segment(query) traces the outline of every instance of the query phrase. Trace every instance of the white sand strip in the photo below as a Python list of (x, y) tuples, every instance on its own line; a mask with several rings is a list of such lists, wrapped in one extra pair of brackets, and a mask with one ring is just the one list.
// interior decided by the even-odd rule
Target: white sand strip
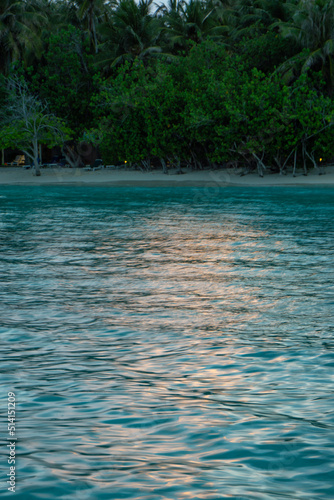
[(180, 175), (171, 172), (167, 175), (160, 171), (144, 172), (133, 170), (119, 170), (105, 169), (94, 171), (86, 171), (79, 169), (53, 167), (42, 168), (40, 177), (33, 176), (33, 170), (26, 170), (20, 167), (0, 167), (0, 184), (5, 185), (98, 185), (105, 186), (109, 185), (138, 186), (254, 186), (323, 185), (334, 185), (334, 167), (325, 167), (325, 175), (319, 175), (318, 171), (313, 170), (306, 176), (299, 172), (295, 178), (291, 174), (283, 175), (268, 173), (261, 179), (256, 172), (242, 176), (232, 170), (216, 170), (190, 171)]

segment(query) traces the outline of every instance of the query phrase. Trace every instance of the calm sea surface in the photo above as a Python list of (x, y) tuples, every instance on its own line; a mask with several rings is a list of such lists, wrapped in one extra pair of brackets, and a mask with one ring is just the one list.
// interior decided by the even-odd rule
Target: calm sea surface
[(8, 456), (6, 420), (2, 419), (2, 429), (0, 497), (20, 499), (213, 500), (334, 499), (334, 397), (333, 284), (334, 188), (219, 188), (4, 187), (0, 188), (0, 266), (1, 414), (7, 418), (7, 395), (10, 390), (16, 394), (16, 494), (7, 491)]

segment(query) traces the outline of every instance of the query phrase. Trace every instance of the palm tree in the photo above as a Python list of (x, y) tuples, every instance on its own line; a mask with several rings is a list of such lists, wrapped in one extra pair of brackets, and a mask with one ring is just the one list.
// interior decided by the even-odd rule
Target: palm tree
[(97, 25), (106, 9), (104, 0), (76, 0), (76, 4), (78, 7), (78, 16), (81, 21), (85, 21), (87, 25), (88, 34), (91, 41), (91, 44), (94, 48), (95, 53), (99, 53), (98, 52)]
[(177, 47), (183, 50), (189, 46), (189, 41), (196, 43), (200, 42), (204, 39), (209, 37), (215, 40), (221, 40), (227, 31), (226, 26), (222, 26), (217, 14), (216, 5), (210, 4), (200, 0), (191, 0), (187, 3), (182, 1), (178, 2), (171, 2), (169, 10), (165, 11), (164, 20), (164, 32), (167, 34), (171, 48)]
[(153, 53), (161, 52), (161, 49), (157, 42), (161, 31), (161, 23), (159, 19), (151, 15), (150, 11), (153, 0), (141, 0), (137, 4), (135, 0), (120, 0), (115, 10), (112, 10), (105, 22), (101, 24), (99, 30), (102, 40), (101, 52), (102, 52), (99, 64), (105, 68), (110, 68), (120, 63), (125, 60), (132, 60), (136, 57), (144, 58)]
[[(228, 5), (230, 34), (233, 41), (240, 41), (244, 38), (256, 38), (261, 34), (265, 34), (274, 22), (280, 20), (280, 21), (287, 20), (289, 16), (289, 6), (291, 5), (284, 0), (237, 0)], [(295, 0), (289, 0), (293, 2)]]
[(18, 61), (27, 61), (29, 55), (33, 54), (38, 56), (41, 52), (42, 44), (40, 36), (41, 27), (48, 21), (40, 10), (38, 1), (26, 2), (23, 0), (0, 0), (0, 71), (6, 74), (8, 73), (11, 63)]
[(59, 31), (65, 28), (70, 24), (76, 27), (81, 28), (81, 23), (78, 17), (78, 7), (74, 1), (64, 0), (44, 0), (45, 4), (45, 10), (50, 23), (53, 29)]
[(297, 5), (293, 7), (293, 12), (291, 20), (287, 22), (281, 22), (277, 24), (283, 37), (291, 39), (296, 42), (300, 50), (306, 49), (295, 57), (291, 59), (280, 68), (281, 71), (286, 73), (296, 67), (297, 59), (301, 64), (301, 72), (305, 72), (310, 68), (317, 70), (321, 70), (328, 85), (328, 91), (333, 92), (334, 86), (334, 0), (301, 0)]
[(291, 16), (291, 11), (298, 2), (298, 0), (258, 0), (260, 5), (263, 10), (267, 12), (269, 16), (268, 20), (272, 22), (275, 21), (279, 21), (284, 22), (289, 20)]

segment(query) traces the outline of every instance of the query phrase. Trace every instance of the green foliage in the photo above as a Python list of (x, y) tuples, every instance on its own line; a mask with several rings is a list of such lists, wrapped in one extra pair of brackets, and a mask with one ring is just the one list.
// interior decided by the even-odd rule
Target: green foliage
[[(282, 170), (288, 165), (315, 166), (318, 157), (329, 158), (334, 156), (334, 145), (332, 137), (334, 64), (333, 0), (279, 2), (275, 0), (220, 2), (209, 0), (171, 0), (153, 13), (153, 0), (121, 0), (116, 4), (102, 0), (64, 0), (48, 3), (5, 0), (0, 8), (0, 72), (7, 74), (15, 62), (16, 69), (10, 74), (23, 75), (28, 79), (36, 107), (35, 124), (48, 122), (49, 128), (40, 128), (39, 140), (51, 145), (59, 140), (51, 131), (58, 129), (65, 137), (72, 128), (75, 141), (82, 139), (98, 146), (106, 163), (130, 162), (146, 168), (157, 165), (189, 165), (195, 168), (210, 167), (228, 162), (237, 162), (263, 172), (265, 165)], [(27, 125), (12, 114), (16, 129), (8, 122), (2, 122), (2, 145), (16, 145), (29, 142)], [(6, 87), (0, 83), (0, 108), (4, 117), (8, 112)], [(48, 110), (41, 105), (45, 100), (50, 104)]]
[(148, 69), (138, 58), (134, 64), (127, 63), (122, 66), (113, 82), (107, 86), (101, 81), (101, 89), (94, 99), (94, 107), (99, 117), (99, 126), (95, 133), (105, 159), (109, 162), (133, 162), (139, 164), (147, 160), (160, 161), (164, 159), (176, 163), (180, 161), (196, 168), (237, 159), (242, 163), (263, 169), (266, 163), (282, 168), (295, 149), (298, 157), (308, 155), (328, 155), (333, 145), (329, 132), (333, 119), (333, 102), (320, 91), (321, 83), (314, 87), (317, 78), (304, 75), (299, 78), (292, 87), (285, 86), (277, 76), (267, 75), (255, 68), (250, 71), (241, 56), (229, 55), (213, 42), (193, 47), (188, 56), (167, 62), (161, 61)]
[(109, 74), (113, 67), (117, 66), (127, 61), (132, 61), (137, 57), (144, 60), (155, 56), (162, 51), (157, 42), (161, 32), (161, 23), (159, 19), (151, 14), (151, 7), (154, 0), (141, 0), (137, 2), (134, 0), (120, 0), (110, 16), (106, 16), (106, 19), (101, 24), (99, 30), (102, 42), (101, 46), (102, 50), (98, 58), (98, 64), (105, 72)]
[(277, 67), (298, 53), (298, 50), (296, 46), (291, 40), (285, 39), (273, 31), (269, 31), (257, 37), (249, 39), (245, 39), (239, 43), (237, 49), (245, 62), (245, 63), (250, 70), (255, 67), (260, 70), (266, 73), (272, 73), (275, 69)]
[(314, 76), (313, 78), (303, 73), (296, 82), (288, 90), (284, 105), (285, 114), (289, 117), (289, 127), (288, 144), (296, 148), (305, 143), (306, 150), (315, 154), (316, 157), (329, 158), (333, 152), (334, 142), (332, 126), (334, 122), (334, 104), (332, 100), (314, 88)]
[(80, 135), (84, 129), (91, 126), (92, 115), (89, 111), (89, 105), (93, 89), (93, 76), (94, 72), (89, 62), (87, 41), (82, 36), (78, 29), (69, 26), (48, 37), (48, 47), (42, 62), (28, 71), (32, 82), (32, 87), (39, 95), (41, 99), (47, 99), (52, 112), (64, 119), (70, 128)]
[(6, 103), (8, 100), (8, 91), (6, 83), (6, 78), (2, 75), (0, 73), (0, 110), (2, 110), (6, 104)]
[(21, 0), (1, 0), (0, 5), (0, 72), (7, 75), (12, 64), (16, 62), (22, 63), (25, 65), (33, 58), (37, 58), (41, 55), (42, 46), (40, 34), (41, 27), (47, 25), (47, 18), (44, 13), (40, 3), (36, 0), (32, 0), (28, 2)]
[(182, 148), (182, 138), (179, 133), (180, 121), (179, 109), (180, 105), (180, 97), (175, 88), (173, 82), (164, 65), (159, 63), (157, 67), (157, 72), (146, 68), (141, 60), (137, 59), (134, 64), (126, 63), (121, 68), (112, 84), (101, 89), (94, 102), (94, 108), (100, 116), (100, 125), (98, 135), (100, 139), (100, 148), (107, 161), (121, 162), (125, 161), (136, 162), (152, 157), (165, 158), (169, 155), (181, 154)]
[(33, 161), (36, 169), (38, 169), (38, 148), (39, 144), (44, 144), (50, 147), (63, 144), (64, 141), (70, 137), (71, 132), (58, 117), (48, 112), (47, 105), (39, 100), (36, 96), (31, 93), (25, 81), (21, 78), (12, 78), (7, 80), (7, 102), (2, 106), (0, 114), (0, 148), (19, 148)]
[[(334, 91), (334, 25), (333, 21), (334, 13), (334, 0), (301, 0), (291, 7), (291, 14), (289, 19), (284, 22), (277, 23), (282, 36), (292, 41), (298, 45), (299, 51), (303, 55), (301, 72), (306, 72), (310, 68), (316, 71), (321, 70), (324, 78), (326, 81), (328, 90), (331, 95)], [(282, 71), (285, 71), (287, 65), (283, 65)], [(303, 53), (302, 49), (309, 49)]]

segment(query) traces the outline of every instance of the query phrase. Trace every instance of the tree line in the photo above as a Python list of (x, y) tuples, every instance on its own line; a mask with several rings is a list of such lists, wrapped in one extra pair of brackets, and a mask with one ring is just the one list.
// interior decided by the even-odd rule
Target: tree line
[(332, 136), (334, 76), (334, 0), (188, 0), (168, 0), (167, 4), (155, 5), (152, 0), (29, 0), (0, 0), (0, 144), (1, 148), (20, 147), (32, 160), (38, 173), (38, 144), (61, 145), (68, 161), (74, 166), (83, 165), (90, 146), (98, 147), (105, 163), (119, 164), (130, 163), (143, 170), (160, 166), (167, 172), (169, 167), (216, 168), (231, 164), (244, 166), (250, 170), (256, 168), (261, 176), (268, 168), (284, 173), (287, 168), (307, 170), (312, 166), (317, 168), (334, 157), (334, 145)]

